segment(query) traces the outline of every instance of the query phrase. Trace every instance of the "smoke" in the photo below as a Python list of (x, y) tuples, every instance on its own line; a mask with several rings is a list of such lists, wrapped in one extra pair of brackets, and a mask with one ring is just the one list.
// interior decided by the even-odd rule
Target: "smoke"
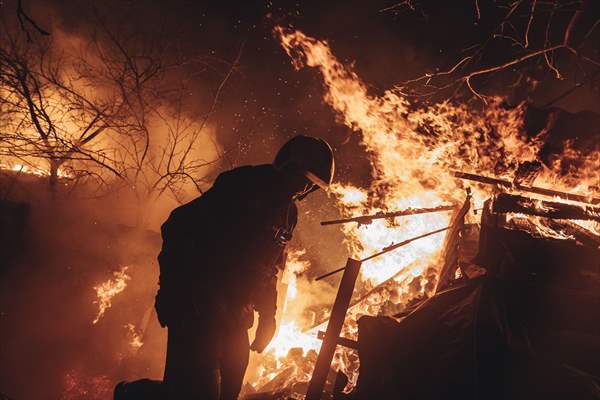
[[(55, 203), (50, 203), (45, 181), (22, 174), (2, 174), (2, 188), (7, 198), (31, 204), (25, 252), (19, 252), (20, 260), (3, 265), (0, 295), (1, 351), (0, 391), (22, 399), (107, 398), (118, 379), (161, 378), (165, 352), (165, 331), (158, 326), (152, 307), (158, 276), (156, 259), (161, 243), (157, 230), (172, 208), (204, 191), (218, 172), (240, 164), (269, 162), (286, 138), (301, 133), (324, 137), (333, 145), (338, 161), (338, 180), (367, 188), (372, 181), (373, 164), (362, 155), (361, 138), (351, 128), (336, 123), (337, 111), (324, 106), (321, 75), (305, 71), (295, 72), (271, 34), (272, 21), (264, 22), (262, 8), (223, 2), (221, 13), (203, 10), (204, 3), (179, 5), (171, 1), (157, 6), (110, 1), (95, 12), (77, 2), (24, 2), (31, 14), (43, 27), (52, 31), (51, 42), (67, 56), (85, 49), (90, 67), (99, 68), (100, 62), (85, 45), (94, 34), (98, 15), (105, 15), (114, 26), (125, 26), (133, 38), (129, 45), (138, 52), (155, 42), (166, 44), (166, 61), (185, 59), (183, 71), (193, 76), (183, 81), (179, 73), (167, 74), (161, 82), (176, 86), (182, 96), (180, 104), (167, 95), (155, 108), (161, 113), (143, 121), (151, 137), (147, 162), (136, 179), (136, 163), (128, 163), (122, 180), (101, 172), (115, 190), (97, 190), (97, 181), (76, 185), (64, 180)], [(394, 36), (388, 33), (391, 22), (381, 13), (363, 11), (378, 9), (366, 1), (359, 7), (330, 5), (326, 13), (316, 7), (311, 17), (297, 17), (333, 42), (348, 57), (357, 59), (356, 69), (374, 91), (421, 72), (434, 60), (453, 58), (439, 52), (437, 39), (457, 41), (447, 35), (447, 24), (427, 36), (395, 20), (391, 27), (411, 36)], [(319, 221), (339, 216), (334, 200), (319, 191), (302, 202), (294, 246), (305, 249), (311, 268), (297, 277), (298, 296), (287, 308), (307, 328), (332, 301), (336, 290), (326, 282), (312, 282), (312, 276), (342, 266), (348, 255), (341, 229), (320, 227)], [(174, 132), (182, 132), (190, 146), (191, 159), (210, 162), (194, 171), (200, 188), (187, 180), (160, 194), (146, 190), (164, 173), (163, 150), (174, 143)], [(112, 130), (89, 145), (107, 151), (106, 156), (123, 161), (125, 150), (144, 149), (144, 134), (123, 136)], [(95, 287), (112, 278), (124, 265), (129, 266), (127, 287), (112, 298), (112, 305), (96, 325), (92, 324), (98, 313)], [(100, 80), (76, 87), (99, 96), (110, 95)], [(211, 110), (215, 95), (241, 48), (241, 57)], [(565, 173), (583, 172), (575, 162), (564, 165)], [(5, 2), (6, 18), (12, 18), (15, 2)], [(587, 103), (577, 98), (580, 107), (598, 106), (591, 94)], [(254, 8), (252, 17), (236, 14), (244, 7)], [(587, 174), (598, 160), (591, 158), (584, 169)], [(563, 163), (549, 155), (548, 163)], [(464, 137), (474, 142), (477, 137)]]
[[(40, 176), (25, 171), (1, 171), (2, 200), (0, 208), (3, 218), (10, 218), (14, 202), (26, 203), (30, 214), (15, 226), (1, 225), (2, 238), (17, 234), (16, 227), (26, 232), (17, 238), (20, 245), (8, 249), (8, 241), (2, 242), (2, 251), (10, 256), (1, 263), (0, 313), (2, 346), (0, 350), (0, 391), (14, 398), (33, 399), (107, 399), (117, 381), (144, 377), (161, 379), (166, 347), (166, 331), (159, 327), (152, 307), (158, 280), (157, 256), (161, 243), (158, 228), (174, 207), (195, 197), (208, 188), (215, 175), (222, 169), (222, 147), (217, 126), (210, 111), (210, 104), (188, 95), (192, 91), (212, 92), (197, 81), (186, 86), (179, 69), (158, 77), (151, 90), (170, 88), (178, 90), (165, 97), (151, 97), (153, 102), (137, 103), (125, 126), (110, 127), (84, 146), (85, 150), (102, 156), (120, 173), (119, 177), (99, 164), (83, 160), (71, 160), (63, 165), (69, 176), (59, 180), (56, 195), (52, 200), (48, 189), (47, 166), (43, 158), (30, 157), (26, 160), (39, 168)], [(102, 72), (105, 65), (95, 58), (89, 30), (71, 31), (54, 26), (50, 40), (53, 56), (62, 59), (57, 71), (63, 77), (73, 78), (83, 67)], [(48, 91), (47, 96), (54, 104), (50, 117), (55, 119), (59, 133), (72, 140), (81, 132), (81, 117), (67, 109), (64, 98)], [(67, 79), (71, 89), (78, 91), (91, 101), (105, 101), (114, 95), (114, 88), (99, 75), (94, 79)], [(11, 166), (17, 161), (3, 158), (0, 164)], [(140, 112), (139, 105), (149, 105), (150, 111)], [(97, 292), (115, 289), (109, 297)], [(140, 39), (131, 46), (144, 45)]]

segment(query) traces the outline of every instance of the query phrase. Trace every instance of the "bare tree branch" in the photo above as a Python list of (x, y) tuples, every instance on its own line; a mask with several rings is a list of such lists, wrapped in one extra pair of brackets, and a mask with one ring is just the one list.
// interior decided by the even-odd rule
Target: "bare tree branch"
[(26, 26), (26, 22), (30, 24), (38, 33), (45, 36), (49, 36), (51, 34), (40, 27), (24, 10), (22, 4), (22, 0), (17, 0), (17, 12), (16, 10), (18, 20), (20, 24), (22, 30), (26, 33), (27, 39), (30, 43), (32, 40), (29, 31)]

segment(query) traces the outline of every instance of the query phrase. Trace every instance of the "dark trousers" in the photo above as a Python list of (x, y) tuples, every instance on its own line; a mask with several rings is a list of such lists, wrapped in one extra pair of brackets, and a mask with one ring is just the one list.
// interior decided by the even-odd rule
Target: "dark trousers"
[(217, 328), (211, 326), (210, 322), (191, 317), (169, 325), (168, 331), (167, 357), (165, 370), (164, 381), (169, 400), (236, 400), (240, 392), (249, 356), (249, 345), (246, 327)]

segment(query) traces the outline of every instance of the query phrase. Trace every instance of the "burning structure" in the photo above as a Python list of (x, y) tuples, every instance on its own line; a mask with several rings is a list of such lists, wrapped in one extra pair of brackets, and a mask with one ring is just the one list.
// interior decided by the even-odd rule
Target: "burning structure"
[[(351, 260), (345, 267), (355, 275), (338, 283), (339, 274), (314, 282), (315, 270), (301, 244), (291, 253), (279, 287), (279, 330), (264, 354), (253, 357), (244, 392), (247, 399), (320, 397), (322, 388), (336, 398), (428, 398), (453, 397), (477, 398), (562, 397), (596, 398), (600, 368), (589, 355), (598, 353), (598, 307), (599, 185), (598, 118), (567, 113), (556, 108), (536, 109), (524, 103), (508, 106), (502, 98), (481, 96), (476, 102), (447, 101), (428, 103), (413, 101), (401, 87), (374, 94), (353, 69), (336, 58), (328, 43), (297, 31), (276, 26), (274, 35), (297, 68), (315, 68), (323, 82), (325, 103), (333, 110), (339, 123), (354, 133), (371, 168), (367, 183), (337, 183), (329, 197), (341, 214), (327, 217), (352, 221), (340, 225)], [(151, 324), (153, 315), (141, 306), (136, 319), (123, 311), (128, 293), (145, 291), (144, 301), (128, 298), (127, 302), (150, 303), (154, 283), (139, 272), (139, 265), (153, 262), (145, 259), (120, 259), (86, 288), (91, 294), (88, 326), (98, 332), (109, 319), (126, 314), (130, 320), (118, 322), (125, 348), (118, 351), (121, 366), (138, 356), (153, 369), (163, 361), (142, 356), (165, 335)], [(65, 374), (65, 398), (103, 398), (112, 382), (97, 369), (90, 380), (71, 371)], [(567, 140), (560, 150), (546, 155), (547, 137), (570, 128), (589, 138), (587, 152)], [(331, 308), (337, 291), (342, 298), (337, 312)], [(460, 81), (479, 94), (470, 77)], [(56, 171), (57, 179), (71, 177), (66, 169)], [(5, 167), (26, 174), (28, 169), (9, 164)], [(336, 227), (323, 226), (318, 234), (325, 236)], [(527, 125), (531, 118), (543, 121), (532, 129)], [(571, 124), (576, 119), (588, 119), (584, 127)], [(158, 246), (154, 243), (145, 250), (149, 254)], [(568, 40), (560, 48), (570, 52)], [(134, 289), (141, 280), (148, 287)]]
[[(320, 399), (336, 344), (347, 348), (336, 353), (333, 365), (347, 376), (334, 381), (329, 374), (329, 390), (340, 390), (357, 384), (355, 398), (437, 398), (441, 396), (513, 398), (517, 395), (543, 397), (573, 394), (578, 382), (582, 398), (598, 396), (597, 366), (590, 369), (589, 360), (570, 358), (570, 368), (555, 360), (556, 368), (538, 369), (528, 377), (520, 376), (512, 362), (528, 362), (542, 367), (544, 360), (530, 356), (541, 343), (551, 344), (550, 332), (563, 332), (570, 325), (566, 313), (560, 323), (545, 301), (564, 299), (569, 281), (581, 291), (565, 309), (594, 310), (598, 301), (598, 199), (594, 197), (599, 163), (597, 149), (585, 156), (579, 152), (578, 179), (541, 165), (536, 157), (552, 124), (533, 136), (524, 134), (524, 108), (505, 109), (499, 101), (491, 98), (480, 113), (447, 103), (417, 110), (398, 93), (390, 90), (381, 97), (372, 97), (355, 74), (335, 59), (327, 44), (297, 32), (277, 28), (283, 45), (298, 67), (305, 65), (320, 69), (326, 86), (325, 100), (338, 112), (341, 121), (360, 133), (375, 170), (370, 190), (340, 185), (335, 192), (340, 206), (350, 218), (333, 222), (355, 222), (343, 226), (356, 259), (371, 260), (370, 253), (380, 256), (365, 264), (349, 262), (344, 271), (354, 270), (342, 279), (330, 323), (334, 328), (319, 337), (325, 340), (320, 354), (328, 353), (313, 375), (307, 398)], [(568, 334), (584, 335), (586, 345), (569, 351), (590, 354), (598, 349), (598, 325), (590, 312)], [(444, 211), (444, 201), (458, 203), (465, 183), (453, 178), (472, 181), (473, 191), (451, 220), (449, 213), (414, 213), (409, 210), (435, 206), (434, 211)], [(397, 243), (428, 229), (437, 235), (416, 241), (414, 247), (383, 255)], [(511, 178), (501, 179), (461, 172), (450, 173), (452, 169), (475, 170), (498, 173)], [(560, 387), (540, 384), (546, 379), (570, 383)], [(358, 317), (377, 314), (403, 318), (398, 322), (379, 317)], [(365, 285), (352, 295), (357, 276)], [(577, 259), (572, 252), (583, 255), (574, 266), (571, 260)], [(450, 231), (443, 238), (444, 225), (449, 225)], [(406, 207), (410, 212), (388, 212)], [(424, 128), (434, 129), (434, 134), (423, 133)], [(504, 369), (512, 371), (514, 382)], [(587, 189), (577, 195), (574, 189)], [(357, 376), (358, 358), (361, 366)]]
[[(318, 68), (324, 77), (327, 102), (338, 112), (341, 121), (360, 133), (375, 170), (370, 190), (340, 185), (335, 191), (339, 206), (350, 218), (333, 222), (350, 222), (343, 227), (353, 256), (362, 262), (350, 261), (346, 266), (324, 341), (312, 378), (307, 398), (318, 399), (326, 381), (336, 397), (343, 398), (342, 390), (356, 385), (355, 398), (439, 398), (444, 396), (474, 398), (514, 398), (519, 396), (561, 398), (567, 393), (579, 393), (582, 398), (596, 398), (598, 369), (583, 355), (598, 351), (598, 324), (592, 312), (576, 320), (564, 310), (594, 310), (598, 303), (598, 198), (594, 197), (599, 163), (597, 150), (579, 155), (578, 179), (538, 163), (537, 155), (551, 126), (531, 137), (524, 132), (524, 108), (508, 109), (492, 98), (480, 112), (447, 103), (417, 110), (395, 91), (388, 91), (381, 97), (371, 97), (358, 77), (334, 58), (327, 44), (298, 32), (277, 29), (284, 47), (299, 68), (304, 65)], [(562, 360), (544, 361), (553, 340), (561, 342), (561, 335), (572, 338), (580, 334), (581, 346), (572, 347)], [(419, 235), (411, 247), (393, 252), (394, 244), (430, 230), (436, 235)], [(501, 172), (502, 179), (451, 170)], [(443, 212), (445, 202), (459, 204), (453, 216)], [(333, 367), (343, 373), (335, 380), (328, 370), (333, 357)], [(518, 363), (532, 365), (531, 375), (523, 375)], [(466, 182), (471, 182), (472, 193), (464, 201)], [(358, 277), (360, 286), (353, 296), (354, 283)], [(433, 134), (422, 133), (425, 127), (435, 129)], [(432, 207), (436, 213), (417, 212)], [(380, 314), (388, 317), (362, 317)], [(532, 355), (547, 352), (543, 358)], [(549, 381), (565, 383), (550, 386)], [(408, 212), (389, 212), (405, 208)], [(567, 307), (565, 297), (572, 301)]]
[[(383, 309), (379, 316), (363, 316), (358, 319), (358, 341), (339, 335), (361, 264), (351, 260), (346, 266), (332, 314), (327, 333), (318, 335), (324, 340), (306, 398), (320, 398), (325, 385), (335, 398), (439, 398), (445, 396), (467, 398), (562, 398), (569, 396), (592, 399), (598, 397), (598, 364), (588, 356), (600, 350), (599, 325), (594, 313), (573, 316), (573, 310), (595, 310), (600, 300), (597, 290), (600, 283), (598, 256), (600, 241), (598, 233), (569, 221), (569, 219), (598, 221), (597, 207), (544, 201), (511, 194), (501, 191), (484, 203), (479, 224), (465, 222), (470, 210), (470, 196), (455, 213), (445, 241), (437, 285), (431, 298), (417, 300), (398, 313)], [(343, 394), (349, 379), (340, 370), (336, 375), (329, 368), (336, 345), (359, 352), (360, 365), (357, 385), (350, 394)], [(358, 303), (373, 293), (393, 290), (396, 283), (392, 278), (359, 298)], [(543, 218), (533, 222), (527, 217), (542, 214)], [(470, 179), (485, 181), (486, 177), (470, 175)], [(249, 398), (267, 398), (264, 394)], [(355, 222), (350, 219), (335, 222)]]

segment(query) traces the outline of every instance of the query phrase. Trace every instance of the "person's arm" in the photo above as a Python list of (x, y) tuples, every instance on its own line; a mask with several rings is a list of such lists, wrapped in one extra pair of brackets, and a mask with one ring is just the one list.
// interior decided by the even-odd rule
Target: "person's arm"
[(265, 349), (272, 339), (276, 330), (276, 322), (275, 317), (276, 313), (277, 291), (276, 285), (277, 285), (276, 269), (274, 268), (273, 275), (263, 282), (255, 293), (254, 309), (260, 314), (255, 338), (250, 348), (254, 351), (260, 353)]

